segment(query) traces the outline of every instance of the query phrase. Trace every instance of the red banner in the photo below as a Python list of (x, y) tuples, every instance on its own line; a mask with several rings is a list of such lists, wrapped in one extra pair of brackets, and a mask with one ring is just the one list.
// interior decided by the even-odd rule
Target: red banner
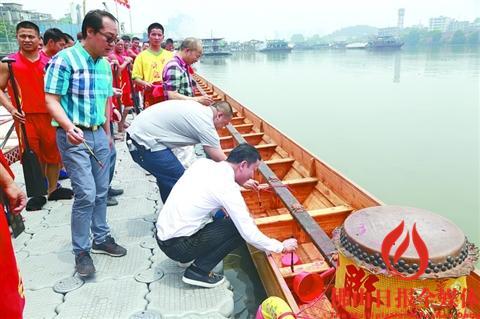
[(129, 0), (113, 0), (117, 3), (124, 6), (129, 9), (130, 9), (130, 7)]

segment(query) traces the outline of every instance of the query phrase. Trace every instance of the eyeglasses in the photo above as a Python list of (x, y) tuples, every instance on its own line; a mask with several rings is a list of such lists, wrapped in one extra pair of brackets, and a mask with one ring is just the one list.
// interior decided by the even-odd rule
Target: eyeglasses
[(105, 37), (106, 42), (109, 44), (115, 44), (117, 40), (117, 36), (112, 36), (108, 34), (106, 34), (100, 31), (98, 31), (98, 33)]

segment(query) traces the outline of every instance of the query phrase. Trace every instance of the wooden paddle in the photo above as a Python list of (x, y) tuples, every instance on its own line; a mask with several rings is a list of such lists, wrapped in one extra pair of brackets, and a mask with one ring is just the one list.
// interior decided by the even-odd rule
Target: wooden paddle
[[(20, 213), (16, 214), (13, 214), (10, 209), (10, 204), (8, 200), (8, 198), (0, 189), (0, 201), (3, 205), (5, 209), (7, 218), (7, 221), (12, 230), (12, 234), (14, 238), (16, 238), (25, 230), (25, 226), (24, 224), (22, 215)], [(0, 214), (4, 212), (0, 211)]]
[[(120, 84), (119, 82), (118, 75), (119, 71), (118, 64), (113, 64), (114, 73), (113, 76), (113, 86), (116, 88), (120, 88)], [(122, 105), (121, 96), (118, 96), (117, 94), (116, 99), (117, 105), (119, 110), (121, 111), (122, 109)], [(123, 91), (123, 86), (122, 89)]]
[[(22, 131), (24, 145), (25, 145), (24, 151), (21, 157), (23, 170), (27, 196), (30, 197), (37, 197), (47, 195), (47, 189), (44, 176), (42, 172), (40, 164), (36, 155), (30, 147), (28, 141), (26, 133), (25, 124), (23, 123), (19, 123)], [(22, 113), (21, 104), (20, 104), (18, 88), (15, 79), (13, 69), (11, 64), (17, 60), (9, 57), (6, 57), (1, 60), (2, 63), (7, 63), (9, 72), (9, 80), (12, 86), (17, 109)]]
[(132, 72), (131, 67), (132, 69), (132, 63), (129, 63), (127, 67), (129, 78), (130, 85), (132, 98), (134, 106), (134, 110), (137, 115), (140, 113), (139, 98), (137, 94), (135, 92), (134, 83), (132, 77)]

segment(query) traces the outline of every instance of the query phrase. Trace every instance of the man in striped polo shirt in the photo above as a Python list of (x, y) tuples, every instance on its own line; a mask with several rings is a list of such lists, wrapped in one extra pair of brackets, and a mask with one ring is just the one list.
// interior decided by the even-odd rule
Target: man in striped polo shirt
[[(117, 36), (117, 19), (107, 11), (95, 10), (87, 13), (82, 24), (83, 41), (57, 54), (50, 62), (45, 77), (45, 87), (47, 107), (54, 120), (51, 125), (57, 126), (57, 143), (66, 169), (70, 177), (75, 198), (72, 209), (72, 244), (75, 255), (76, 271), (82, 276), (88, 276), (96, 272), (89, 252), (106, 254), (117, 257), (126, 255), (126, 249), (118, 245), (110, 235), (110, 230), (106, 220), (106, 209), (109, 175), (109, 159), (112, 142), (110, 135), (108, 101), (113, 94), (111, 68), (105, 57), (111, 53)], [(93, 234), (93, 245), (90, 241), (90, 229)]]

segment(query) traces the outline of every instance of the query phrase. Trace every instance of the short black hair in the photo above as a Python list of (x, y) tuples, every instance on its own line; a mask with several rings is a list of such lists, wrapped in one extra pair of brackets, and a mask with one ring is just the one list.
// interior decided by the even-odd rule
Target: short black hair
[(164, 27), (159, 23), (155, 22), (151, 24), (150, 24), (147, 29), (148, 35), (150, 35), (151, 31), (154, 29), (158, 29), (162, 30), (162, 33), (164, 33)]
[(231, 151), (226, 160), (228, 162), (237, 164), (243, 162), (241, 161), (246, 161), (249, 165), (255, 163), (259, 160), (261, 160), (261, 156), (256, 148), (246, 143), (241, 143), (243, 144), (240, 144)]
[(47, 44), (50, 39), (54, 41), (55, 42), (57, 42), (61, 40), (65, 40), (66, 41), (64, 33), (59, 29), (57, 28), (50, 28), (46, 30), (43, 35), (43, 41), (44, 45), (48, 45)]
[(141, 40), (137, 37), (132, 37), (131, 41), (132, 39), (132, 43), (134, 41), (138, 41), (136, 40), (140, 41)]
[(28, 29), (32, 29), (36, 31), (37, 35), (41, 36), (40, 35), (40, 31), (38, 26), (34, 23), (30, 21), (20, 21), (16, 26), (16, 34), (21, 28)]
[(82, 36), (84, 40), (87, 36), (87, 28), (89, 27), (93, 29), (95, 33), (99, 32), (103, 27), (103, 17), (106, 17), (110, 19), (115, 22), (119, 22), (118, 21), (112, 14), (107, 11), (103, 10), (100, 10), (96, 9), (98, 10), (93, 10), (88, 12), (85, 16), (82, 23)]
[(76, 36), (78, 41), (82, 40), (83, 38), (83, 34), (80, 30), (80, 32), (78, 32)]
[(131, 40), (130, 36), (126, 35), (122, 35), (124, 36), (121, 36), (121, 38), (123, 41), (127, 41), (130, 42)]
[(173, 44), (174, 43), (173, 39), (169, 38), (167, 40), (166, 38), (166, 42), (165, 40), (166, 44), (170, 44), (168, 43)]
[(69, 34), (68, 33), (64, 33), (64, 37), (66, 42), (70, 41), (74, 42), (74, 41), (73, 37)]

